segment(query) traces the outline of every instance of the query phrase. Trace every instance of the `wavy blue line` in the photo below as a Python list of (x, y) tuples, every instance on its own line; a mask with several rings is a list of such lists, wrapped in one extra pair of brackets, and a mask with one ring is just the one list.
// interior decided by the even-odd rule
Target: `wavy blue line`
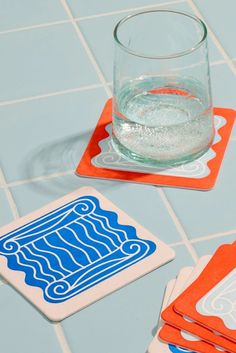
[[(13, 231), (9, 232), (4, 235), (4, 239), (9, 238), (17, 236), (23, 232), (27, 232), (28, 231), (32, 232), (32, 227), (35, 228), (40, 228), (41, 225), (47, 223), (45, 224), (50, 224), (50, 225), (56, 222), (59, 217), (61, 217), (71, 209), (71, 206), (73, 206), (79, 201), (79, 197), (78, 199), (74, 200), (62, 207), (60, 207), (51, 212), (50, 212), (39, 218), (28, 223), (23, 226), (20, 227)], [(43, 228), (45, 228), (45, 225), (43, 225)]]
[[(48, 256), (47, 253), (50, 253), (50, 260), (53, 268), (57, 268), (56, 269), (60, 268), (60, 272), (62, 272), (65, 277), (67, 275), (71, 272), (66, 269), (66, 268), (63, 263), (63, 258), (61, 258), (55, 253), (54, 249), (47, 245), (44, 239), (40, 239), (36, 241), (35, 244), (40, 251), (45, 252), (45, 256), (49, 257)], [(60, 259), (61, 263), (60, 265), (60, 263), (58, 259)], [(65, 268), (63, 268), (64, 266)]]
[[(97, 273), (98, 270), (94, 272), (95, 276), (93, 276), (93, 280), (90, 281), (92, 270), (92, 268), (89, 276), (87, 280), (81, 284), (79, 281), (78, 285), (71, 289), (67, 295), (69, 298), (65, 298), (65, 296), (63, 292), (56, 296), (53, 290), (57, 285), (56, 283), (49, 286), (44, 294), (45, 300), (53, 303), (56, 302), (62, 302), (86, 290), (101, 282), (117, 273), (121, 272), (126, 268), (130, 266), (130, 263), (134, 264), (138, 262), (142, 256), (142, 254), (134, 254), (134, 256), (128, 257), (122, 262), (116, 264), (112, 264), (112, 267), (107, 267), (102, 264), (101, 265), (99, 273)], [(146, 257), (155, 251), (156, 246), (153, 242), (147, 241), (143, 241), (149, 248), (148, 252), (143, 256)], [(67, 283), (71, 283), (73, 274), (70, 278), (67, 278)], [(64, 299), (63, 296), (64, 295)]]
[[(107, 236), (111, 239), (113, 244), (115, 244), (116, 247), (118, 247), (121, 245), (122, 241), (116, 233), (115, 235), (115, 232), (108, 228), (105, 221), (107, 219), (106, 217), (102, 217), (98, 215), (95, 214), (91, 216), (89, 214), (85, 219), (93, 223), (98, 232), (103, 234)], [(126, 237), (125, 236), (123, 241), (124, 241), (128, 238)], [(106, 238), (103, 240), (106, 241)]]
[(127, 239), (124, 236), (123, 232), (127, 234), (129, 240), (130, 239), (137, 239), (136, 229), (133, 226), (129, 225), (123, 225), (118, 223), (118, 216), (115, 212), (111, 211), (107, 211), (100, 208), (100, 207), (96, 209), (96, 213), (95, 216), (102, 216), (107, 218), (109, 224), (112, 228), (116, 228), (116, 230), (123, 242), (124, 241)]
[[(66, 228), (69, 228), (67, 229), (60, 230), (60, 232), (61, 236), (66, 239), (66, 241), (77, 247), (79, 249), (81, 249), (87, 253), (91, 260), (92, 261), (96, 261), (101, 255), (99, 251), (98, 246), (88, 239), (87, 238), (82, 227), (78, 227), (78, 225), (76, 224), (72, 224)], [(72, 229), (77, 235), (79, 239), (80, 237), (83, 243), (89, 243), (87, 244), (91, 246), (87, 246), (78, 241), (78, 240), (70, 229)], [(77, 250), (72, 247), (71, 246), (72, 251), (76, 251)], [(97, 247), (98, 253), (96, 250)]]
[[(77, 270), (79, 266), (78, 267), (78, 262), (81, 266), (82, 267), (88, 265), (88, 261), (84, 254), (79, 250), (77, 250), (77, 256), (75, 254), (71, 253), (71, 248), (70, 250), (69, 246), (65, 246), (65, 242), (63, 242), (56, 234), (52, 234), (46, 238), (49, 244), (49, 247), (51, 244), (50, 251), (54, 252), (62, 261), (63, 262), (63, 266), (69, 270), (71, 272), (73, 272)], [(67, 250), (70, 254), (70, 257), (67, 252)]]
[(99, 253), (101, 257), (106, 255), (106, 254), (110, 253), (110, 249), (108, 245), (101, 238), (95, 231), (94, 227), (88, 228), (87, 223), (89, 226), (89, 223), (85, 221), (81, 222), (81, 220), (69, 226), (71, 230), (72, 229), (83, 242), (88, 243), (95, 248), (96, 248)]
[(112, 242), (111, 240), (106, 237), (103, 236), (103, 234), (107, 235), (105, 232), (100, 229), (100, 231), (98, 230), (97, 225), (94, 221), (92, 224), (91, 224), (87, 217), (86, 218), (80, 219), (79, 223), (83, 225), (87, 230), (90, 236), (91, 237), (96, 240), (103, 244), (104, 244), (106, 251), (105, 253), (103, 252), (102, 254), (105, 254), (109, 252), (113, 251), (117, 248), (116, 247)]
[[(45, 254), (43, 255), (41, 251), (37, 250), (37, 248), (33, 247), (32, 244), (29, 244), (25, 247), (30, 250), (32, 258), (37, 261), (40, 262), (43, 268), (44, 272), (48, 273), (49, 275), (51, 274), (57, 279), (64, 277), (63, 272), (62, 272), (60, 267), (56, 267), (55, 270), (53, 269), (52, 262), (53, 258), (51, 255), (45, 256)], [(50, 263), (50, 267), (49, 265)]]
[[(23, 264), (19, 264), (18, 260), (15, 254), (8, 257), (7, 261), (8, 263), (8, 267), (13, 270), (19, 271), (19, 270), (24, 272), (25, 274), (25, 283), (29, 285), (38, 287), (44, 290), (48, 284), (48, 281), (41, 279), (35, 279), (33, 270), (31, 267), (27, 267), (29, 266), (27, 261), (26, 261), (21, 253), (18, 253), (17, 255), (22, 263)], [(25, 262), (25, 267), (24, 265)]]
[[(47, 271), (45, 271), (44, 267), (41, 262), (37, 261), (39, 260), (34, 258), (36, 257), (32, 255), (26, 247), (23, 247), (21, 250), (21, 254), (25, 255), (26, 258), (28, 262), (28, 264), (35, 268), (36, 272), (38, 278), (44, 279), (49, 282), (51, 282), (55, 280), (54, 276), (50, 274), (47, 273)], [(42, 266), (42, 270), (41, 268)]]

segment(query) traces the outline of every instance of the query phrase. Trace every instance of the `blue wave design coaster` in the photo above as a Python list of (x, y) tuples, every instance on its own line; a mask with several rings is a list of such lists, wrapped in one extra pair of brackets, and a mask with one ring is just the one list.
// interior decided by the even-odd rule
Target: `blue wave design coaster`
[(0, 274), (42, 311), (48, 318), (54, 321), (59, 321), (77, 311), (168, 261), (174, 257), (174, 251), (117, 208), (94, 189), (90, 188), (81, 188), (75, 192), (50, 204), (44, 208), (18, 220), (0, 230)]

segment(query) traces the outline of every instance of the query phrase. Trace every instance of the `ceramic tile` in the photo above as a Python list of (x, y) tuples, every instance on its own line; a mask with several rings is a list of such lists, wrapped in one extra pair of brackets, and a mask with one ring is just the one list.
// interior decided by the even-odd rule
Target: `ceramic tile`
[[(87, 144), (107, 97), (103, 88), (90, 90), (0, 107), (0, 160), (7, 182), (18, 182), (23, 179), (35, 178), (55, 173), (63, 173), (70, 170), (72, 174), (35, 182), (10, 187), (19, 211), (20, 215), (24, 215), (84, 185), (93, 186), (140, 223), (167, 243), (177, 242), (181, 239), (155, 187), (78, 177), (72, 173)], [(170, 263), (116, 292), (64, 321), (63, 325), (72, 353), (82, 352), (89, 353), (127, 352), (144, 353), (154, 334), (165, 286), (168, 280), (174, 277), (183, 266), (191, 265), (193, 261), (185, 246), (175, 246), (176, 259)], [(1, 67), (0, 102), (66, 90), (99, 83), (99, 79), (70, 23), (0, 35)], [(236, 240), (235, 202), (236, 184), (235, 150), (236, 146), (236, 126), (216, 185), (212, 191), (204, 192), (164, 188), (166, 194), (195, 249), (199, 256), (212, 253), (220, 244)], [(55, 353), (62, 353), (52, 325), (34, 308), (9, 286), (3, 284), (0, 288), (1, 313), (0, 324), (4, 329), (0, 335), (1, 352), (8, 353)], [(75, 17), (96, 16), (92, 19), (80, 19), (78, 23), (96, 59), (108, 81), (112, 81), (113, 45), (112, 31), (119, 19), (133, 12), (135, 7), (164, 4), (170, 0), (88, 1), (67, 0)], [(69, 19), (59, 0), (41, 1), (32, 0), (9, 1), (0, 0), (0, 32), (13, 29)], [(224, 2), (193, 0), (231, 58), (236, 58), (236, 48), (233, 44), (235, 1), (231, 0)], [(211, 66), (212, 88), (214, 105), (236, 108), (235, 99), (236, 79), (227, 64)], [(0, 226), (10, 222), (12, 215), (4, 190), (0, 188)], [(223, 58), (210, 38), (209, 44), (210, 60), (214, 62)], [(191, 12), (186, 0), (168, 8)], [(234, 230), (232, 235), (206, 240), (205, 236)], [(101, 14), (121, 10), (120, 14), (105, 16)]]
[[(44, 205), (82, 186), (92, 186), (102, 193), (114, 203), (142, 225), (151, 231), (155, 235), (167, 243), (177, 242), (181, 240), (179, 234), (176, 229), (160, 198), (157, 189), (151, 186), (145, 186), (140, 188), (140, 185), (123, 183), (85, 178), (81, 178), (74, 175), (69, 175), (62, 177), (54, 178), (50, 180), (17, 186), (11, 189), (19, 209), (20, 214), (23, 215)], [(143, 200), (146, 199), (148, 200), (144, 207)]]
[(81, 157), (107, 98), (102, 88), (92, 90), (47, 98), (19, 104), (0, 107), (1, 122), (0, 139), (0, 156), (7, 182), (23, 179), (33, 178), (38, 176), (51, 174), (74, 169)]
[(4, 190), (0, 188), (0, 227), (5, 225), (5, 224), (9, 223), (13, 220), (13, 216), (7, 199)]
[(88, 59), (86, 54), (71, 24), (65, 24), (45, 28), (35, 29), (0, 36), (0, 46), (1, 58), (0, 75), (1, 79), (0, 86), (0, 101), (5, 101), (17, 99), (69, 89), (97, 83), (98, 79), (94, 70)]
[(101, 0), (98, 2), (91, 0), (83, 1), (71, 0), (67, 0), (73, 13), (74, 17), (80, 17), (100, 14), (109, 12), (135, 8), (140, 7), (151, 6), (149, 5), (157, 6), (160, 4), (164, 4), (170, 2), (170, 0), (147, 0), (149, 1), (141, 0), (128, 0), (130, 1), (123, 0), (117, 1)]
[(180, 247), (176, 248), (177, 255), (175, 260), (144, 277), (130, 284), (124, 288), (106, 297), (102, 300), (92, 305), (75, 315), (65, 320), (62, 324), (70, 343), (72, 349), (72, 353), (78, 352), (78, 346), (82, 352), (91, 353), (109, 353), (132, 352), (141, 353), (145, 352), (147, 347), (156, 331), (156, 326), (164, 291), (167, 281), (175, 277), (179, 270), (184, 266), (192, 265), (192, 260), (185, 247)]
[(20, 352), (29, 353), (41, 353), (45, 352), (56, 353), (63, 353), (60, 347), (52, 325), (23, 298), (8, 285), (2, 285), (0, 289), (1, 313), (0, 318), (0, 326), (2, 329), (0, 335), (1, 352), (8, 353), (16, 353)]
[(198, 7), (202, 14), (204, 18), (212, 29), (225, 49), (231, 58), (236, 58), (236, 46), (234, 45), (235, 39), (235, 0), (227, 0), (226, 2), (222, 1), (208, 0), (207, 1), (203, 0), (193, 0)]
[[(211, 68), (212, 93), (213, 95), (213, 105), (215, 106), (236, 109), (236, 102), (234, 93), (236, 89), (236, 76), (233, 75), (230, 69), (227, 64), (219, 64), (221, 65), (216, 65)], [(236, 140), (236, 125), (235, 123), (232, 131), (231, 138), (232, 139)], [(227, 82), (226, 86), (222, 83)]]
[(9, 1), (1, 0), (0, 3), (1, 10), (0, 13), (0, 31), (4, 31), (24, 27), (41, 24), (49, 22), (59, 21), (67, 19), (67, 17), (63, 8), (58, 0), (49, 0), (51, 1), (43, 0), (39, 1), (35, 0), (13, 0)]
[[(2, 189), (0, 189), (0, 227), (5, 225), (13, 221), (13, 217), (8, 201), (6, 197), (5, 191)], [(1, 287), (2, 280), (1, 275), (0, 278), (0, 285)]]
[(211, 67), (211, 81), (213, 97), (213, 102), (214, 106), (230, 108), (236, 109), (236, 101), (235, 97), (236, 83), (236, 75), (235, 77), (227, 64), (216, 65)]
[[(113, 42), (113, 30), (117, 22), (122, 18), (131, 13), (129, 12), (115, 15), (88, 20), (84, 20), (79, 22), (80, 27), (86, 38), (105, 76), (108, 81), (112, 80), (112, 71), (114, 43)], [(209, 52), (211, 61), (222, 59), (221, 55), (210, 39), (209, 40)], [(183, 11), (192, 12), (191, 8), (189, 7), (187, 3), (180, 3), (170, 6), (171, 5), (164, 7), (169, 9)], [(102, 40), (98, 41), (94, 35), (95, 32)]]
[(236, 228), (235, 209), (235, 198), (236, 186), (235, 182), (236, 176), (235, 154), (236, 142), (233, 141), (229, 143), (218, 179), (214, 189), (210, 191), (200, 192), (188, 190), (172, 189), (166, 189), (166, 193), (169, 200), (172, 204), (176, 213), (184, 227), (190, 239), (216, 233), (228, 231)]
[(196, 251), (199, 256), (203, 256), (208, 254), (212, 254), (216, 251), (218, 247), (224, 244), (229, 244), (235, 241), (236, 239), (236, 232), (235, 230), (235, 234), (230, 235), (216, 238), (204, 241), (193, 243), (193, 245)]

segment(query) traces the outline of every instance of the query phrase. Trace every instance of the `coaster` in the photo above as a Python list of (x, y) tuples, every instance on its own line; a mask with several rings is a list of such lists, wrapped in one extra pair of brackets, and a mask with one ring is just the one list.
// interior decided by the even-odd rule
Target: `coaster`
[[(160, 341), (156, 334), (155, 335), (152, 340), (148, 347), (147, 352), (148, 353), (167, 353), (171, 352), (171, 351), (168, 346), (168, 344)], [(162, 305), (161, 311), (165, 309), (168, 304), (170, 296), (175, 286), (176, 279), (173, 279), (169, 281), (166, 286), (163, 300)], [(163, 323), (161, 318), (158, 324), (158, 332)]]
[(230, 340), (235, 342), (235, 352), (236, 350), (236, 267), (236, 243), (229, 245), (225, 245), (221, 247), (222, 251), (216, 252), (212, 259), (195, 282), (178, 298), (174, 304), (174, 309), (179, 313), (189, 319), (192, 320), (218, 334)]
[(59, 321), (160, 266), (174, 258), (174, 251), (127, 215), (94, 189), (89, 187), (85, 187), (78, 190), (0, 229), (0, 274), (52, 321)]
[(193, 189), (208, 190), (214, 186), (223, 158), (228, 142), (234, 122), (236, 114), (235, 110), (222, 108), (214, 108), (214, 115), (216, 132), (214, 141), (211, 148), (204, 155), (193, 162), (172, 168), (161, 168), (146, 166), (128, 160), (119, 155), (114, 149), (111, 142), (112, 99), (109, 99), (106, 104), (96, 127), (88, 145), (76, 170), (80, 176), (101, 178), (156, 185), (160, 185)]
[[(218, 347), (224, 347), (227, 352), (236, 352), (236, 347), (235, 343), (220, 335), (216, 330), (212, 331), (198, 324), (195, 319), (190, 317), (188, 307), (188, 312), (183, 315), (175, 311), (177, 302), (181, 301), (182, 308), (184, 307), (186, 312), (187, 302), (189, 306), (194, 299), (189, 293), (189, 288), (193, 288), (194, 284), (199, 282), (199, 278), (202, 278), (202, 275), (209, 266), (214, 269), (211, 276), (214, 280), (217, 276), (215, 272), (217, 272), (217, 262), (220, 256), (221, 261), (222, 271), (226, 271), (225, 266), (222, 266), (222, 264), (230, 262), (236, 249), (236, 241), (233, 245), (221, 245), (211, 258), (207, 257), (200, 259), (187, 285), (188, 288), (173, 302), (162, 312), (162, 319), (170, 325), (179, 328), (171, 331), (172, 338), (175, 338), (175, 343), (179, 341), (179, 330), (186, 331)], [(202, 285), (207, 287), (208, 285), (209, 279), (204, 278)], [(160, 333), (162, 338), (165, 339), (165, 332), (163, 327), (163, 331)], [(194, 295), (198, 295), (199, 290), (197, 288)], [(209, 316), (206, 316), (205, 319), (208, 320)], [(182, 344), (184, 343), (182, 337)]]
[[(166, 288), (164, 297), (161, 311), (163, 311), (171, 301), (176, 299), (176, 298), (182, 291), (183, 287), (191, 274), (193, 270), (193, 267), (186, 267), (181, 270), (177, 278), (178, 279), (173, 279), (168, 282)], [(160, 331), (164, 324), (163, 320), (160, 318), (158, 325), (158, 329), (156, 334), (152, 340), (148, 348), (148, 353), (176, 353), (181, 352), (196, 353), (195, 351), (190, 351), (179, 346), (161, 341), (158, 335)], [(208, 348), (208, 344), (207, 346), (204, 348)]]
[[(181, 270), (178, 275), (174, 285), (171, 292), (168, 297), (168, 301), (166, 298), (163, 302), (162, 311), (173, 301), (179, 296), (186, 287), (188, 282), (194, 281), (196, 269), (198, 266), (199, 270), (203, 268), (203, 264), (205, 264), (205, 257), (202, 257), (199, 261), (195, 268), (191, 267), (186, 267)], [(166, 325), (160, 317), (159, 328), (149, 347), (148, 352), (149, 353), (170, 352), (176, 353), (179, 352), (184, 352), (195, 353), (195, 351), (190, 350), (183, 348), (176, 344), (171, 344), (160, 340), (159, 336), (160, 330), (163, 330), (163, 325), (166, 326)], [(205, 351), (209, 348), (208, 345), (204, 345)], [(168, 284), (172, 285), (171, 280)], [(183, 335), (185, 334), (180, 331)], [(168, 290), (165, 291), (168, 293)], [(171, 342), (172, 340), (168, 341)]]
[[(202, 340), (197, 336), (193, 335), (188, 332), (181, 330), (167, 324), (163, 324), (161, 328), (158, 333), (164, 341), (169, 342), (176, 346), (179, 350), (178, 346), (185, 347), (187, 352), (193, 351), (205, 353), (206, 352), (216, 353), (220, 351), (226, 352), (223, 348), (217, 347)], [(169, 302), (170, 303), (178, 297), (185, 288), (189, 286), (189, 284), (193, 283), (202, 271), (210, 259), (210, 256), (203, 256), (198, 262), (191, 274), (189, 276), (189, 272), (187, 268), (182, 269), (179, 274), (177, 278), (175, 286), (170, 297)], [(156, 353), (160, 351), (160, 350), (153, 351), (148, 353)], [(171, 347), (170, 343), (167, 347)], [(158, 342), (158, 336), (157, 339)]]

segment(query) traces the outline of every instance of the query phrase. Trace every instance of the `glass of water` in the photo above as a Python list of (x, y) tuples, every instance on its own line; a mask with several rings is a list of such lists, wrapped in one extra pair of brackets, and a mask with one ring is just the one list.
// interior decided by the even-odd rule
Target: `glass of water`
[(124, 157), (147, 165), (166, 167), (186, 163), (199, 157), (207, 151), (211, 144), (214, 136), (214, 130), (207, 45), (207, 30), (205, 24), (198, 18), (192, 15), (176, 11), (162, 10), (153, 10), (130, 15), (120, 21), (116, 26), (114, 32), (115, 48), (113, 102), (113, 134), (112, 139), (114, 148)]

